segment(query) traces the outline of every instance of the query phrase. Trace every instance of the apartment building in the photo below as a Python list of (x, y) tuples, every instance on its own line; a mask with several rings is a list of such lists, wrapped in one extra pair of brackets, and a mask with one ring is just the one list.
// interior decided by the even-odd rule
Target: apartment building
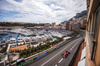
[(56, 23), (54, 23), (56, 22), (52, 23), (52, 28), (56, 28)]
[(87, 24), (86, 22), (87, 26), (86, 35), (85, 39), (86, 41), (86, 53), (85, 66), (100, 66), (100, 0), (87, 0)]
[(66, 22), (61, 22), (60, 25), (61, 25), (61, 29), (64, 29), (65, 31), (66, 27)]
[(72, 26), (72, 30), (74, 30), (79, 31), (80, 29), (79, 23), (75, 22), (73, 22)]
[(70, 22), (68, 20), (66, 23), (66, 30), (69, 30), (70, 24)]

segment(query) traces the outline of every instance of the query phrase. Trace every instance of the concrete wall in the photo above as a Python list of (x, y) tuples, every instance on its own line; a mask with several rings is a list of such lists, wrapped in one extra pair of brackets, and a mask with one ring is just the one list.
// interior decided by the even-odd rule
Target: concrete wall
[[(96, 43), (94, 48), (93, 47), (91, 47), (91, 50), (90, 50), (89, 44), (91, 44), (91, 43), (89, 43), (88, 37), (86, 37), (86, 66), (91, 66), (95, 64), (96, 66), (100, 66), (100, 19), (99, 18), (100, 18), (100, 10), (98, 14), (96, 13), (96, 10), (98, 10), (97, 4), (99, 4), (99, 9), (100, 9), (100, 3), (99, 3), (99, 0), (90, 0), (89, 8), (87, 13), (87, 30), (88, 30), (90, 36), (91, 35), (91, 37), (93, 37), (93, 38), (96, 40)], [(94, 52), (93, 52), (93, 57), (92, 57), (93, 59), (91, 60), (91, 56), (92, 56), (92, 54), (90, 54), (90, 51), (94, 49)], [(98, 20), (97, 17), (94, 15), (96, 13), (96, 15), (99, 15), (98, 17)], [(99, 27), (95, 28), (95, 26), (99, 25)], [(94, 38), (93, 36), (96, 36), (97, 35), (97, 38)], [(95, 32), (95, 30), (97, 30), (97, 32)], [(91, 34), (93, 32), (93, 36), (92, 36), (92, 34)], [(97, 20), (97, 23), (96, 23), (96, 20)], [(90, 39), (92, 41), (93, 39)], [(89, 2), (89, 0), (87, 0)], [(94, 25), (96, 23), (96, 25)], [(94, 32), (92, 30), (94, 30)], [(99, 28), (99, 29), (96, 29)], [(94, 33), (96, 33), (94, 34)], [(96, 50), (95, 50), (96, 49)]]

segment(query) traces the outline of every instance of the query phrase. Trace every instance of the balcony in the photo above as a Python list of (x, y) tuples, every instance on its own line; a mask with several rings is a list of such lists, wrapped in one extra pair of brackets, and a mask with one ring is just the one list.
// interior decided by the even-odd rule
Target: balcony
[(86, 31), (86, 35), (85, 40), (86, 38), (86, 59), (85, 63), (86, 61), (85, 66), (95, 66), (94, 62), (91, 60), (92, 53), (92, 49), (93, 45), (91, 37), (88, 31)]

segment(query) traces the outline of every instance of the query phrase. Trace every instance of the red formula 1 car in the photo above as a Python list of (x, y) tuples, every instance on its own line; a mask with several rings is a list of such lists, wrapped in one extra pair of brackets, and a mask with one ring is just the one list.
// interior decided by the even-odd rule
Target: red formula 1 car
[(65, 51), (64, 55), (63, 53), (62, 56), (63, 58), (67, 58), (67, 56), (71, 53), (69, 51)]

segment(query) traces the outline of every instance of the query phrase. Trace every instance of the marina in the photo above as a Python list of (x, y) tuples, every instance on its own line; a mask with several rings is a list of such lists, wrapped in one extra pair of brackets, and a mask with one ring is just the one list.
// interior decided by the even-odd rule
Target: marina
[[(66, 36), (66, 35), (71, 33), (72, 32), (68, 32), (60, 30), (55, 30), (51, 29), (53, 30), (49, 29), (48, 31), (44, 29), (39, 30), (37, 29), (32, 30), (28, 29), (24, 29), (18, 28), (19, 29), (5, 30), (0, 31), (0, 33), (5, 33), (5, 35), (0, 35), (0, 46), (7, 44), (12, 44), (13, 46), (13, 44), (17, 46), (25, 44), (30, 44), (30, 43), (34, 44), (39, 43), (45, 41), (49, 39), (52, 39), (52, 41), (56, 40), (56, 37), (59, 37)], [(6, 34), (7, 33), (9, 34)]]

